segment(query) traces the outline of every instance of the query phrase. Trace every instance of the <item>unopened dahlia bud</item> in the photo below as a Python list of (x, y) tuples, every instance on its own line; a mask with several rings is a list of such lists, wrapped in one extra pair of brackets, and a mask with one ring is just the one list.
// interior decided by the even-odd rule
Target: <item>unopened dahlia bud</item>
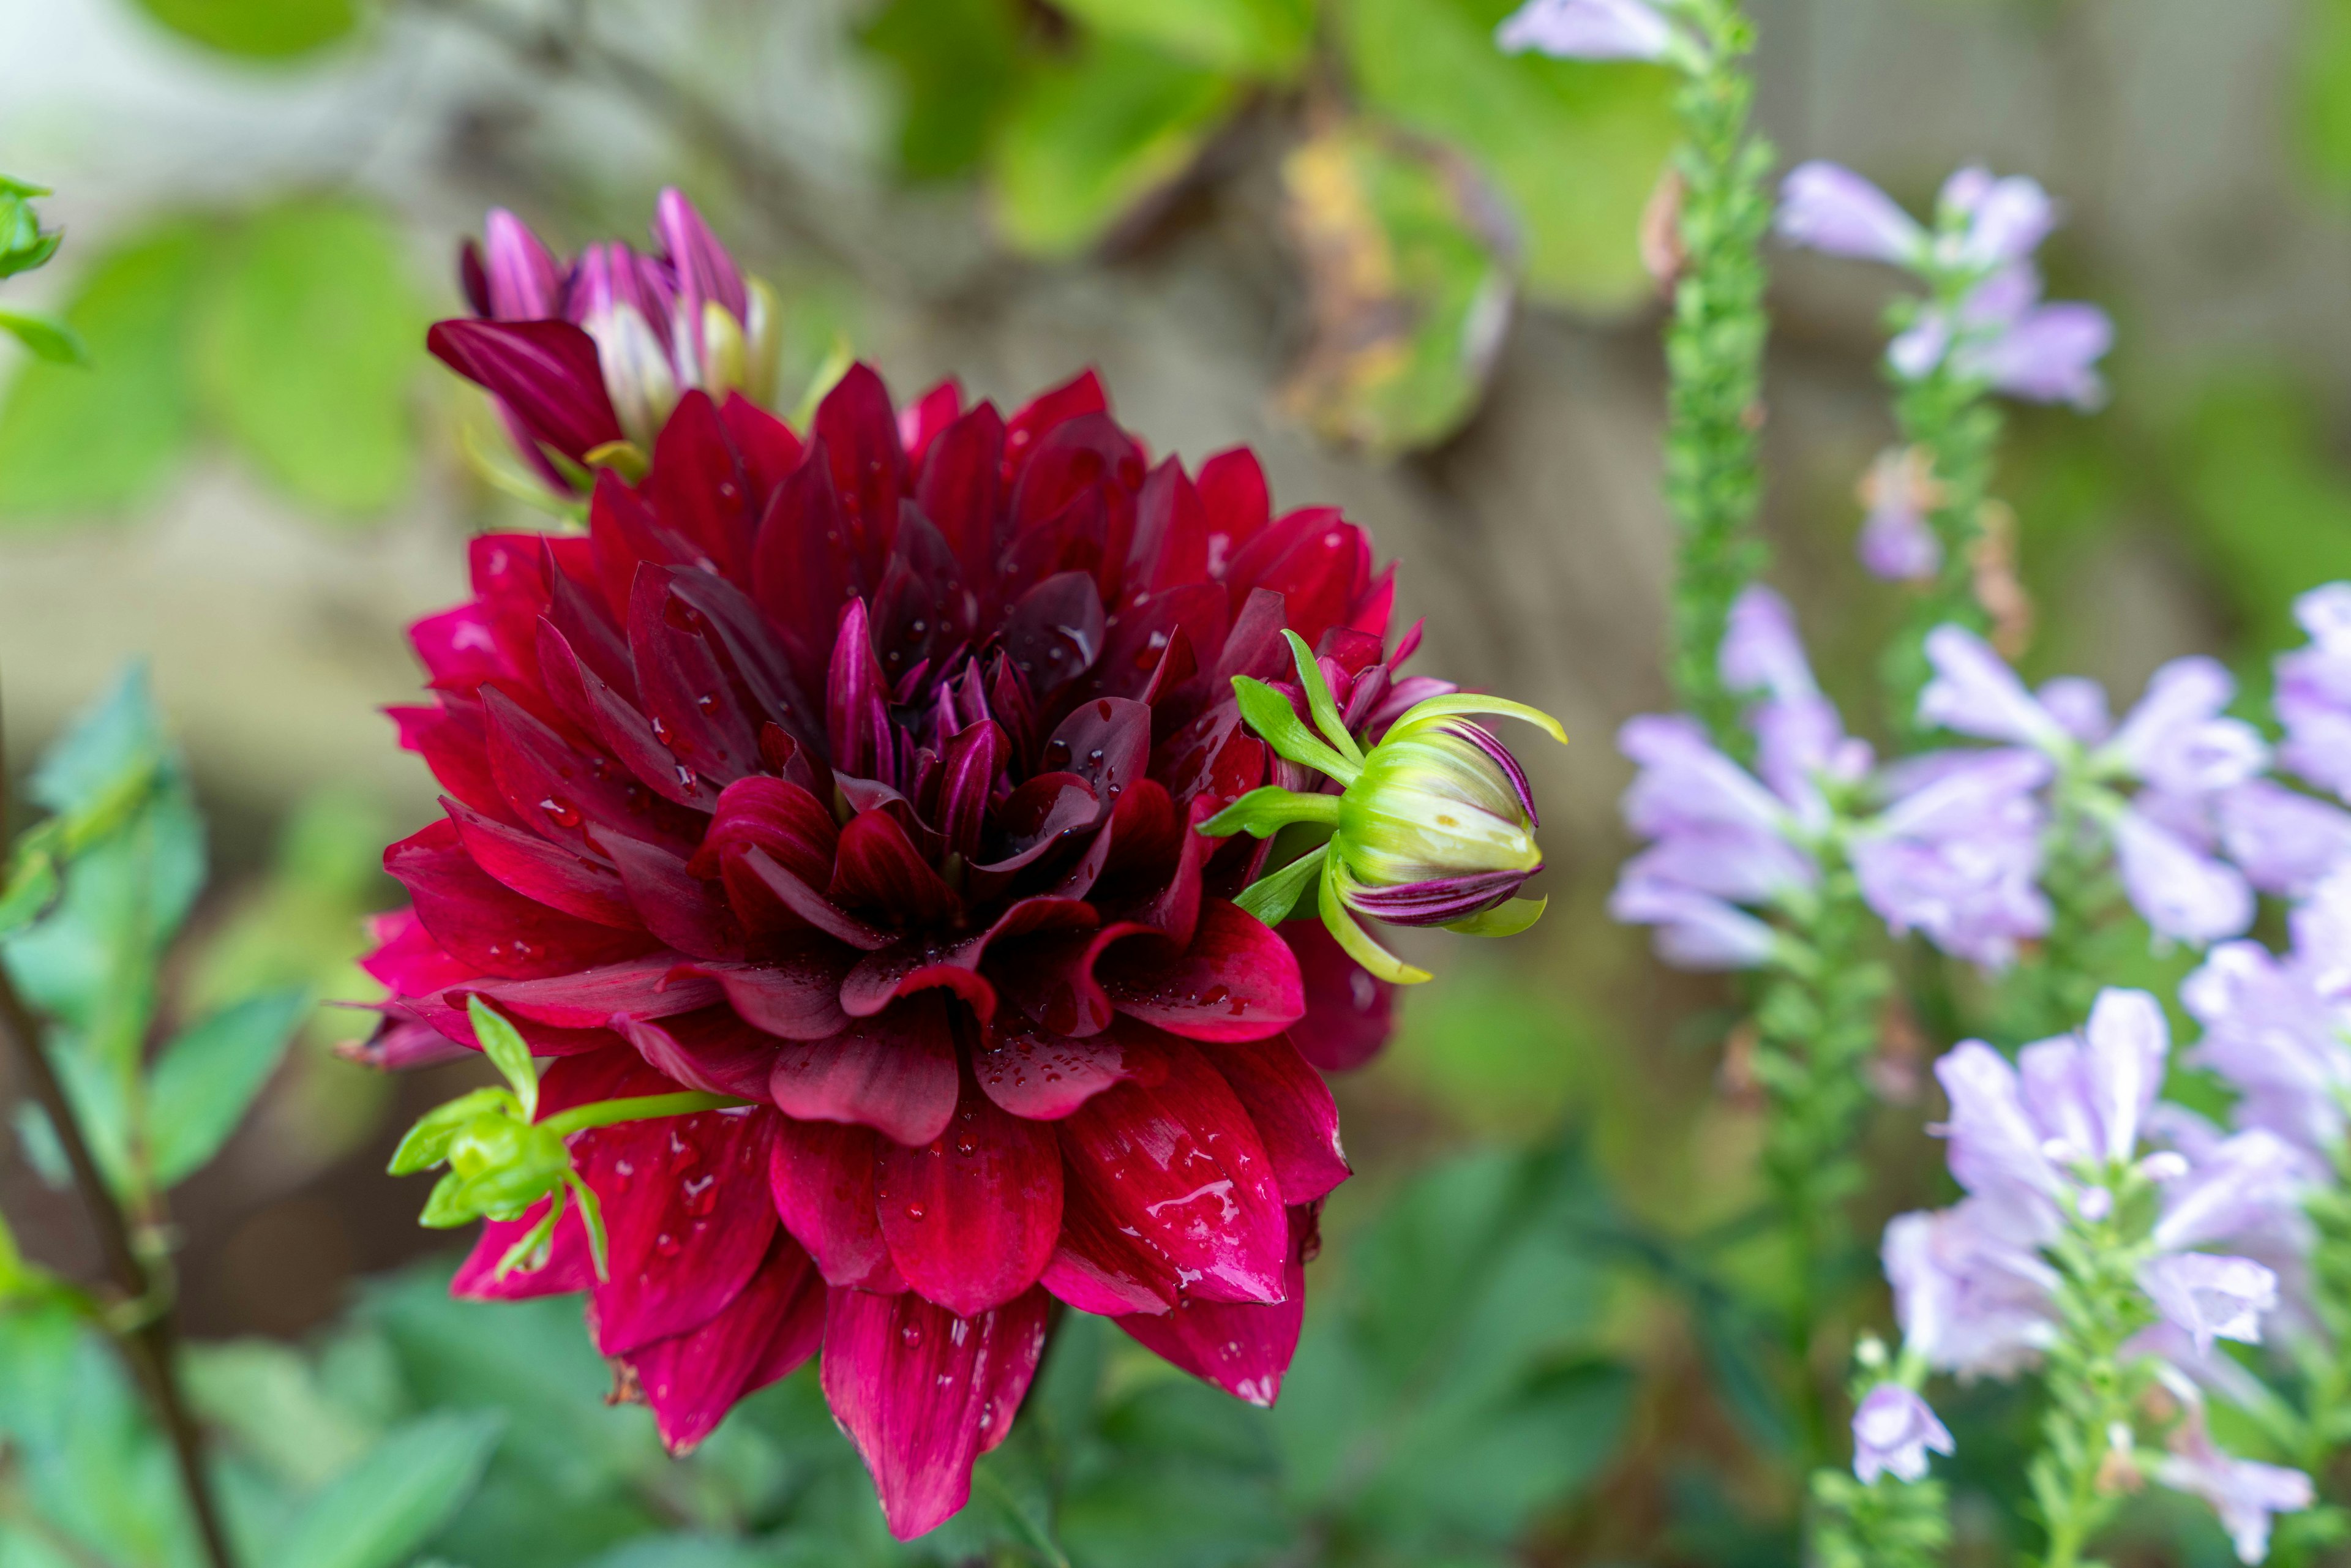
[(1395, 983), (1416, 983), (1431, 976), (1387, 953), (1359, 925), (1357, 915), (1402, 925), (1439, 925), (1466, 935), (1510, 936), (1534, 924), (1546, 901), (1514, 896), (1543, 862), (1535, 835), (1538, 820), (1523, 771), (1510, 752), (1468, 715), (1491, 714), (1520, 717), (1566, 741), (1561, 725), (1538, 710), (1503, 699), (1453, 694), (1430, 698), (1408, 709), (1367, 752), (1345, 727), (1318, 664), (1295, 632), (1287, 632), (1313, 726), (1300, 718), (1290, 699), (1262, 683), (1238, 676), (1233, 683), (1243, 716), (1280, 757), (1326, 774), (1343, 787), (1339, 793), (1302, 793), (1270, 786), (1252, 791), (1202, 825), (1202, 832), (1220, 836), (1244, 831), (1267, 838), (1293, 824), (1330, 828), (1328, 841), (1255, 883), (1237, 902), (1269, 924), (1282, 919), (1311, 883), (1317, 886), (1317, 910), (1341, 946), (1371, 973)]

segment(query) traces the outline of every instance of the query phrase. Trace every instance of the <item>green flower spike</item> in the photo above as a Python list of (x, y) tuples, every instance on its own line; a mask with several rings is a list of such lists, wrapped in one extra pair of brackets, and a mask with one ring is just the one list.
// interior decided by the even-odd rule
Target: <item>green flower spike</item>
[(1468, 935), (1501, 936), (1525, 930), (1541, 915), (1547, 901), (1514, 896), (1543, 862), (1533, 833), (1538, 821), (1523, 773), (1509, 751), (1467, 715), (1500, 715), (1535, 724), (1564, 745), (1567, 737), (1556, 718), (1507, 699), (1457, 694), (1431, 698), (1408, 709), (1367, 752), (1347, 729), (1319, 664), (1297, 632), (1286, 631), (1312, 724), (1301, 719), (1288, 698), (1260, 681), (1235, 676), (1235, 695), (1247, 724), (1281, 758), (1327, 775), (1341, 791), (1303, 793), (1270, 786), (1250, 791), (1199, 827), (1211, 837), (1240, 832), (1280, 839), (1273, 854), (1280, 865), (1240, 894), (1238, 905), (1270, 925), (1287, 918), (1311, 885), (1320, 916), (1342, 947), (1371, 974), (1396, 984), (1419, 983), (1432, 977), (1381, 947), (1358, 922), (1359, 915), (1403, 925), (1437, 925)]
[(476, 996), (469, 999), (468, 1014), (482, 1050), (507, 1080), (509, 1087), (475, 1090), (429, 1113), (404, 1137), (389, 1165), (392, 1175), (406, 1175), (447, 1164), (419, 1219), (425, 1228), (451, 1228), (479, 1219), (516, 1221), (542, 1198), (553, 1198), (545, 1216), (500, 1259), (496, 1275), (544, 1266), (568, 1201), (578, 1204), (599, 1279), (607, 1276), (607, 1239), (600, 1202), (572, 1167), (568, 1140), (571, 1134), (595, 1127), (748, 1103), (723, 1094), (689, 1092), (590, 1103), (539, 1120), (538, 1072), (528, 1046), (517, 1029)]

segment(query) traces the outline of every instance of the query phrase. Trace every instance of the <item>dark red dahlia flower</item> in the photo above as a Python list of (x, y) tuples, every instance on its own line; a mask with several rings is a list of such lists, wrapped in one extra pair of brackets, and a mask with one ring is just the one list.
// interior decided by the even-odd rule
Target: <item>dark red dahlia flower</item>
[[(497, 1279), (494, 1268), (531, 1219), (490, 1226), (455, 1288), (486, 1297), (587, 1290), (591, 1333), (681, 1450), (710, 1433), (735, 1400), (821, 1351), (824, 1393), (872, 1471), (893, 1531), (915, 1535), (962, 1506), (974, 1458), (1004, 1438), (1038, 1362), (1053, 1304), (1108, 1315), (1160, 1355), (1247, 1400), (1271, 1403), (1295, 1343), (1318, 1205), (1348, 1173), (1322, 1069), (1360, 1063), (1385, 1034), (1387, 994), (1310, 921), (1273, 930), (1233, 906), (1268, 846), (1192, 829), (1278, 770), (1235, 708), (1233, 676), (1282, 677), (1290, 628), (1328, 656), (1370, 733), (1438, 683), (1396, 680), (1385, 643), (1392, 586), (1362, 531), (1325, 507), (1272, 516), (1261, 471), (1246, 450), (1210, 458), (1196, 480), (1116, 425), (1089, 373), (1006, 418), (945, 386), (902, 412), (862, 366), (824, 398), (806, 439), (743, 397), (685, 393), (654, 439), (642, 484), (598, 473), (583, 535), (486, 536), (473, 547), (474, 599), (413, 629), (436, 701), (393, 715), (444, 788), (446, 817), (386, 852), (414, 913), (383, 922), (371, 970), (392, 990), (376, 1054), (403, 1065), (474, 1044), (465, 1007), (482, 997), (549, 1058), (540, 1111), (684, 1087), (739, 1097), (746, 1106), (580, 1132), (570, 1148), (610, 1227), (609, 1276), (596, 1278), (579, 1222), (567, 1214), (545, 1266)], [(592, 364), (554, 356), (539, 373), (575, 378), (558, 391), (498, 383), (511, 406), (598, 401)]]

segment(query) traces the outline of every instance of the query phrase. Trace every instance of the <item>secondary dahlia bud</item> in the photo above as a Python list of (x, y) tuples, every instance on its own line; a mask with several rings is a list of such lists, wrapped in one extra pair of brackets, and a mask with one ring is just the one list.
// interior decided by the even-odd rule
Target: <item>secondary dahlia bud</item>
[(1564, 729), (1549, 715), (1508, 700), (1456, 694), (1430, 697), (1405, 711), (1367, 752), (1344, 725), (1320, 665), (1295, 633), (1288, 632), (1312, 727), (1280, 692), (1243, 676), (1233, 681), (1243, 716), (1280, 757), (1327, 775), (1342, 786), (1340, 793), (1304, 793), (1271, 787), (1252, 790), (1199, 829), (1217, 837), (1244, 831), (1267, 838), (1291, 825), (1328, 826), (1328, 841), (1258, 881), (1236, 902), (1270, 924), (1283, 918), (1311, 883), (1318, 885), (1317, 909), (1340, 946), (1373, 974), (1395, 983), (1417, 983), (1431, 976), (1387, 953), (1361, 928), (1357, 915), (1403, 925), (1439, 925), (1462, 934), (1495, 936), (1517, 934), (1539, 918), (1546, 901), (1516, 897), (1524, 882), (1543, 865), (1534, 832), (1539, 822), (1524, 773), (1511, 753), (1468, 715), (1501, 714), (1538, 725), (1564, 744)]

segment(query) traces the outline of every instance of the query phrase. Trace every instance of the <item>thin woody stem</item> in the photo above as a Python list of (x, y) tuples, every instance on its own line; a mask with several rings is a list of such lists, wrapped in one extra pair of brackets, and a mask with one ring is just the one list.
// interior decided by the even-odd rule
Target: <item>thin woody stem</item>
[[(203, 1434), (185, 1401), (177, 1373), (175, 1320), (167, 1285), (160, 1285), (95, 1159), (73, 1106), (45, 1052), (39, 1023), (18, 992), (5, 961), (0, 962), (0, 1032), (30, 1094), (43, 1109), (61, 1147), (78, 1193), (98, 1236), (105, 1268), (131, 1322), (110, 1326), (118, 1349), (150, 1398), (173, 1454), (178, 1473), (209, 1568), (236, 1568), (204, 1461)], [(0, 822), (5, 822), (7, 802), (5, 737), (0, 736)]]

